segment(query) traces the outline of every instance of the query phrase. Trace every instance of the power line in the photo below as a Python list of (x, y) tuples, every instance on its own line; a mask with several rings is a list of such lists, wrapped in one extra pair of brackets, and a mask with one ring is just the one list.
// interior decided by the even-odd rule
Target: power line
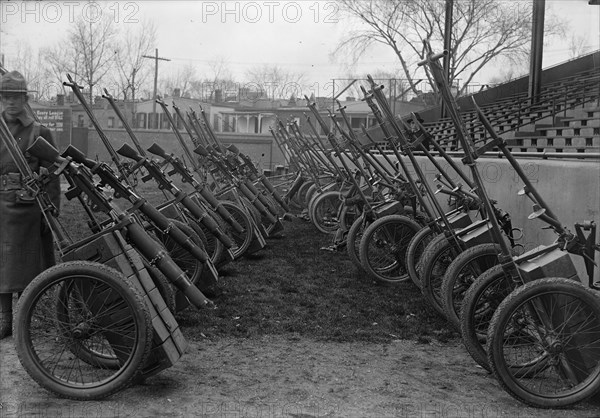
[(161, 60), (166, 61), (170, 61), (172, 60), (166, 58), (160, 57), (158, 55), (158, 49), (155, 49), (155, 55), (153, 56), (146, 55), (142, 55), (143, 58), (147, 58), (154, 59), (155, 61), (155, 73), (154, 80), (153, 103), (153, 108), (152, 112), (154, 116), (152, 117), (156, 118), (156, 108), (157, 90), (158, 68), (158, 61)]

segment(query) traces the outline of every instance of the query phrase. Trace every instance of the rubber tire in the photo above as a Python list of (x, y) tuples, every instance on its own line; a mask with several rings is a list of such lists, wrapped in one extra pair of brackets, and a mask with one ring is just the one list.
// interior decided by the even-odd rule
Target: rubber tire
[(485, 369), (491, 372), (486, 350), (487, 332), (491, 320), (498, 306), (517, 286), (509, 275), (505, 273), (501, 265), (496, 265), (479, 276), (469, 288), (466, 293), (461, 306), (460, 327), (463, 344), (475, 362)]
[(315, 196), (309, 208), (309, 216), (312, 222), (319, 231), (326, 234), (335, 234), (340, 225), (339, 224), (338, 216), (340, 208), (343, 203), (340, 197), (340, 193), (336, 191), (328, 191)]
[[(152, 320), (142, 295), (135, 285), (119, 271), (97, 263), (82, 261), (73, 261), (54, 266), (39, 274), (26, 288), (19, 300), (15, 320), (15, 340), (18, 357), (25, 370), (41, 386), (50, 391), (64, 397), (77, 400), (94, 400), (107, 397), (127, 387), (140, 373), (149, 354), (153, 337)], [(126, 324), (119, 324), (119, 328), (132, 330), (131, 336), (134, 341), (128, 356), (122, 367), (116, 370), (101, 369), (111, 375), (102, 379), (98, 378), (101, 368), (92, 366), (76, 356), (64, 356), (55, 357), (56, 361), (63, 360), (81, 372), (92, 367), (96, 379), (86, 383), (80, 383), (69, 381), (55, 374), (62, 369), (48, 364), (49, 358), (40, 359), (37, 351), (44, 347), (54, 354), (69, 351), (73, 346), (74, 337), (65, 335), (65, 324), (59, 325), (58, 316), (51, 313), (56, 310), (58, 299), (57, 292), (50, 289), (59, 285), (58, 292), (62, 292), (60, 288), (79, 281), (110, 289), (115, 302), (114, 307), (119, 307), (119, 311), (111, 314), (118, 314)], [(35, 331), (36, 327), (44, 342), (39, 348)], [(42, 311), (36, 315), (37, 308)], [(106, 315), (112, 312), (101, 312)]]
[(171, 313), (176, 313), (176, 294), (178, 290), (166, 277), (159, 269), (149, 264), (150, 263), (143, 258), (142, 257), (142, 261), (155, 285), (162, 297)]
[(364, 215), (362, 215), (356, 219), (350, 228), (347, 235), (346, 242), (346, 249), (349, 257), (352, 262), (356, 267), (362, 271), (364, 271), (363, 265), (360, 260), (360, 243), (364, 234), (366, 227), (364, 219)]
[(408, 274), (415, 285), (420, 289), (423, 287), (419, 276), (418, 269), (421, 257), (426, 247), (429, 243), (437, 234), (428, 227), (423, 227), (412, 239), (408, 246), (406, 254), (406, 263)]
[(439, 314), (445, 317), (445, 313), (442, 305), (441, 288), (443, 276), (449, 266), (453, 260), (459, 254), (454, 254), (455, 249), (444, 234), (440, 234), (433, 238), (425, 248), (421, 257), (417, 270), (422, 285), (421, 290), (424, 297)]
[(498, 255), (501, 251), (500, 245), (492, 243), (485, 243), (467, 249), (457, 256), (457, 258), (451, 263), (443, 277), (441, 289), (442, 304), (446, 317), (456, 328), (460, 328), (460, 311), (463, 299), (466, 292), (471, 285), (483, 272), (496, 265), (499, 264)]
[[(266, 205), (267, 209), (279, 220), (275, 223), (269, 223), (266, 229), (267, 233), (269, 237), (273, 237), (279, 235), (283, 233), (283, 227), (280, 219), (285, 213), (276, 200), (267, 192), (262, 195), (269, 203)], [(276, 233), (274, 230), (277, 225), (279, 225), (279, 228)], [(265, 219), (262, 220), (266, 221)]]
[(247, 211), (252, 218), (257, 228), (265, 239), (269, 236), (265, 225), (262, 221), (262, 217), (258, 209), (254, 206), (250, 200), (243, 196), (240, 196), (240, 203), (243, 208)]
[[(193, 220), (190, 220), (188, 224), (193, 230), (200, 238), (204, 244), (204, 248), (214, 265), (220, 264), (223, 260), (224, 256), (224, 251), (225, 247), (208, 229), (208, 228), (201, 223)], [(211, 213), (211, 216), (214, 220), (215, 218)]]
[(243, 256), (250, 246), (254, 237), (253, 222), (249, 213), (241, 206), (231, 201), (224, 200), (220, 202), (232, 216), (244, 229), (244, 231), (240, 233), (236, 232), (228, 223), (224, 228), (225, 233), (231, 238), (234, 243), (233, 247), (231, 248), (234, 258), (237, 259)]
[(340, 228), (345, 231), (349, 230), (354, 223), (362, 214), (362, 210), (356, 205), (345, 205), (340, 209), (339, 222)]
[[(160, 231), (156, 231), (156, 236), (161, 244), (162, 244), (173, 260), (185, 273), (189, 280), (193, 284), (197, 284), (200, 280), (204, 266), (202, 261), (198, 260), (191, 254), (179, 246), (168, 234), (164, 234)], [(194, 244), (204, 249), (203, 243), (201, 239), (190, 226), (178, 220), (173, 219), (169, 219), (173, 224), (191, 238)]]
[(310, 212), (310, 203), (318, 194), (322, 193), (322, 191), (318, 189), (320, 188), (314, 183), (307, 189), (304, 199), (305, 199), (305, 205), (309, 210)]
[[(598, 293), (585, 287), (578, 281), (561, 278), (546, 278), (532, 281), (520, 287), (509, 295), (496, 310), (488, 331), (488, 358), (494, 374), (503, 388), (513, 397), (528, 405), (539, 408), (562, 408), (571, 406), (592, 396), (600, 390), (600, 351), (597, 347), (600, 343), (600, 297)], [(541, 326), (543, 335), (557, 340), (550, 345), (526, 331), (522, 331), (526, 336), (531, 338), (536, 350), (542, 348), (546, 354), (548, 366), (543, 369), (544, 373), (554, 369), (553, 361), (561, 365), (566, 357), (579, 356), (586, 363), (576, 368), (579, 373), (586, 374), (576, 383), (569, 379), (574, 386), (563, 390), (565, 376), (559, 376), (562, 393), (546, 393), (543, 388), (544, 384), (532, 385), (530, 390), (524, 387), (525, 382), (533, 382), (540, 373), (529, 374), (522, 379), (515, 375), (515, 369), (505, 360), (506, 344), (516, 338), (523, 339), (522, 334), (515, 336), (516, 332), (521, 331), (520, 325), (528, 321), (526, 317), (519, 313), (520, 308), (527, 304), (526, 315), (531, 315), (532, 305), (543, 305), (545, 310), (556, 309), (565, 322), (557, 322), (562, 319), (555, 319), (550, 330), (540, 324), (536, 324), (536, 334)], [(557, 297), (568, 298), (569, 304), (558, 306), (554, 305)], [(576, 314), (577, 302), (584, 308), (579, 315)], [(505, 339), (505, 330), (509, 327), (510, 340)], [(545, 320), (553, 321), (551, 312)], [(514, 314), (521, 322), (516, 322), (512, 319)], [(548, 353), (549, 349), (557, 350), (556, 354)], [(519, 360), (523, 351), (519, 349)], [(569, 343), (576, 346), (569, 349)], [(548, 384), (546, 377), (542, 383)], [(580, 340), (571, 342), (575, 337)], [(536, 310), (536, 314), (540, 316), (540, 311)], [(537, 298), (537, 303), (530, 301)], [(574, 352), (570, 356), (566, 352)], [(568, 367), (575, 369), (572, 364)], [(583, 345), (581, 339), (586, 340)]]
[[(414, 235), (421, 229), (420, 225), (408, 217), (401, 215), (390, 215), (381, 218), (372, 223), (365, 231), (360, 244), (360, 260), (364, 270), (370, 277), (381, 282), (394, 284), (404, 282), (410, 279), (404, 265), (407, 246)], [(374, 253), (385, 247), (384, 257), (388, 259), (393, 258), (388, 266), (384, 268), (378, 268)], [(391, 249), (389, 243), (379, 239), (382, 232), (388, 233), (390, 228), (394, 228), (394, 235), (392, 239), (393, 243)], [(396, 228), (400, 228), (399, 237), (397, 233)], [(398, 250), (394, 247), (400, 244)]]
[(267, 208), (274, 216), (279, 217), (284, 215), (285, 211), (278, 201), (272, 196), (270, 192), (263, 188), (258, 190), (260, 191), (263, 198), (267, 203), (265, 206), (267, 206)]
[(325, 192), (326, 191), (319, 190), (315, 190), (314, 192), (310, 194), (310, 199), (307, 199), (306, 207), (309, 220), (312, 222), (311, 213), (312, 215), (312, 208), (315, 201), (321, 194)]
[(314, 185), (314, 181), (305, 181), (300, 187), (297, 193), (296, 194), (296, 201), (298, 202), (298, 206), (299, 206), (303, 209), (307, 209), (307, 201), (306, 196), (309, 188)]
[(411, 218), (421, 225), (422, 227), (426, 227), (430, 222), (431, 221), (429, 217), (423, 212), (417, 209), (416, 213), (411, 206), (404, 206), (405, 215)]

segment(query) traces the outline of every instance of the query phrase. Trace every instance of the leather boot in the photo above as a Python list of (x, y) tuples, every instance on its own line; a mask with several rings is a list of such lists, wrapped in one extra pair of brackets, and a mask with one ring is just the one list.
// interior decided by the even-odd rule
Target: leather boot
[(12, 307), (12, 294), (8, 293), (0, 294), (0, 339), (3, 339), (11, 335), (12, 335), (12, 324), (13, 320)]

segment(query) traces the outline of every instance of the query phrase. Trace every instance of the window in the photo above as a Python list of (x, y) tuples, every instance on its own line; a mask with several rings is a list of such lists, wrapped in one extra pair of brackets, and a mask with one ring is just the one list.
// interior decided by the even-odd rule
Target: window
[(160, 129), (163, 129), (167, 130), (171, 128), (167, 115), (163, 113), (161, 113), (160, 116)]
[(174, 119), (176, 122), (177, 129), (180, 130), (184, 129), (184, 119), (179, 117), (176, 113), (174, 116)]
[(114, 117), (108, 117), (107, 122), (107, 127), (110, 128), (114, 128)]
[(147, 116), (147, 129), (158, 129), (158, 118), (159, 114), (157, 113), (148, 113)]
[(135, 116), (137, 116), (137, 128), (141, 129), (145, 129), (146, 127), (146, 114), (144, 113), (139, 113)]
[(351, 118), (351, 125), (353, 129), (360, 129), (361, 124), (365, 126), (367, 126), (366, 123), (366, 118), (362, 118), (356, 117), (358, 118)]

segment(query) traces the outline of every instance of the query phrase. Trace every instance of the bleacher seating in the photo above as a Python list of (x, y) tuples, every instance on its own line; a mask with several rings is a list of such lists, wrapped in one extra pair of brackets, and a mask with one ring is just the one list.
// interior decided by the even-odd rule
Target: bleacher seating
[[(537, 102), (533, 104), (525, 92), (515, 94), (483, 107), (483, 110), (500, 136), (506, 139), (512, 152), (547, 152), (582, 153), (600, 153), (600, 75), (598, 69), (594, 69), (570, 76), (544, 86)], [(454, 126), (448, 117), (425, 125), (428, 131), (449, 151), (457, 151), (459, 147), (456, 139)], [(468, 131), (475, 142), (485, 142), (487, 137), (473, 110), (460, 114)]]

